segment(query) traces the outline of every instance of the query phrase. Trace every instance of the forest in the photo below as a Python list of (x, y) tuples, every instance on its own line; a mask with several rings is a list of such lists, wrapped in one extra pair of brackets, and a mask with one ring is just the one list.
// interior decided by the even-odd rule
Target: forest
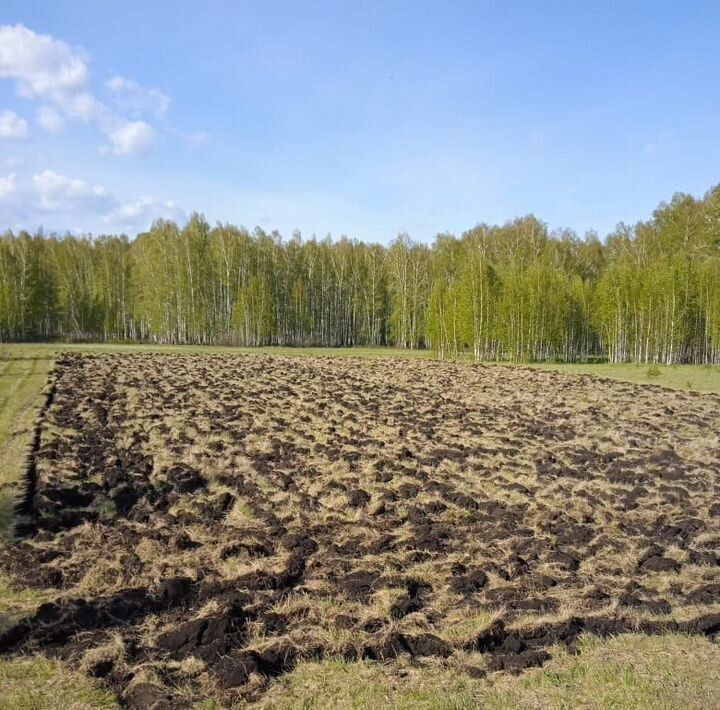
[(298, 232), (285, 241), (277, 232), (251, 231), (227, 224), (210, 225), (200, 214), (193, 214), (184, 226), (161, 220), (132, 240), (125, 236), (58, 236), (7, 232), (0, 237), (0, 340), (138, 341), (164, 343), (306, 346), (387, 346), (434, 349), (444, 359), (470, 352), (477, 360), (720, 363), (720, 186), (699, 199), (680, 193), (656, 209), (649, 220), (630, 226), (621, 223), (605, 240), (590, 232), (582, 238), (568, 230), (552, 231), (532, 214), (497, 226), (480, 224), (458, 236), (440, 233), (429, 246), (402, 234), (386, 246), (349, 239), (304, 239)]

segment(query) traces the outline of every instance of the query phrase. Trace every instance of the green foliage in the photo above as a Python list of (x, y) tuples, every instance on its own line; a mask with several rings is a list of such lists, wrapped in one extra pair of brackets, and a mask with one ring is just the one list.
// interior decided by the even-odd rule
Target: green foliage
[(194, 213), (184, 227), (161, 219), (132, 242), (123, 236), (45, 238), (24, 233), (0, 235), (0, 341), (59, 339), (115, 342), (133, 340), (170, 344), (213, 344), (301, 346), (396, 346), (409, 349), (432, 348), (439, 356), (455, 358), (471, 352), (476, 359), (557, 362), (602, 360), (643, 363), (715, 363), (720, 361), (720, 187), (699, 200), (680, 194), (654, 212), (651, 220), (631, 227), (622, 225), (603, 243), (592, 233), (582, 240), (569, 231), (550, 234), (544, 224), (530, 215), (499, 226), (479, 225), (458, 237), (441, 233), (430, 248), (401, 233), (388, 247), (348, 239), (302, 240), (299, 234), (284, 242), (277, 233), (253, 232), (227, 225), (210, 226), (203, 217)]

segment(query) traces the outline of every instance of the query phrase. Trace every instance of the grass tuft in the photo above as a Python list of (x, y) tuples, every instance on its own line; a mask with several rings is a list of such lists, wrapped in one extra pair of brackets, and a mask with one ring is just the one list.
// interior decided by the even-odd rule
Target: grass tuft
[(0, 710), (80, 710), (100, 708), (118, 708), (118, 704), (111, 693), (99, 687), (81, 675), (71, 671), (58, 662), (37, 656), (0, 661)]

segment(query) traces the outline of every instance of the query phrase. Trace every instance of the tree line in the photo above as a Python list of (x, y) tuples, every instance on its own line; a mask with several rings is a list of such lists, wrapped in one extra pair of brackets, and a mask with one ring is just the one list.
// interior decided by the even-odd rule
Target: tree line
[(8, 232), (0, 237), (0, 341), (17, 341), (58, 339), (171, 343), (308, 346), (397, 346), (403, 348), (432, 348), (445, 358), (471, 351), (477, 359), (533, 361), (607, 359), (613, 362), (720, 363), (720, 186), (699, 199), (681, 193), (657, 208), (650, 219), (632, 226), (621, 224), (604, 241), (592, 232), (581, 238), (567, 230), (552, 233), (532, 215), (497, 226), (481, 224), (458, 236), (439, 234), (430, 246), (402, 234), (386, 246), (348, 239), (303, 240), (298, 232), (286, 241), (276, 232), (250, 231), (227, 224), (212, 226), (197, 213), (183, 226), (162, 219), (132, 241), (125, 236), (50, 236)]

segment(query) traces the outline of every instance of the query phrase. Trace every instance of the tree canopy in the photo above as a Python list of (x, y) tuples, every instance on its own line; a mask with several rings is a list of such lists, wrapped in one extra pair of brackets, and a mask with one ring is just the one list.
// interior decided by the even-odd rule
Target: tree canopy
[(621, 224), (604, 242), (592, 233), (581, 239), (570, 231), (552, 232), (532, 214), (498, 226), (480, 224), (458, 236), (440, 233), (430, 247), (402, 234), (386, 247), (346, 238), (303, 240), (297, 232), (288, 241), (258, 228), (253, 232), (227, 224), (211, 225), (197, 213), (183, 226), (162, 219), (132, 241), (124, 236), (54, 236), (8, 232), (0, 237), (0, 340), (56, 339), (153, 341), (160, 343), (319, 346), (392, 345), (404, 348), (432, 348), (446, 358), (469, 350), (478, 359), (579, 361), (591, 358), (641, 362), (720, 362), (720, 190), (718, 186), (699, 200), (681, 193), (657, 208), (650, 219), (632, 226)]

